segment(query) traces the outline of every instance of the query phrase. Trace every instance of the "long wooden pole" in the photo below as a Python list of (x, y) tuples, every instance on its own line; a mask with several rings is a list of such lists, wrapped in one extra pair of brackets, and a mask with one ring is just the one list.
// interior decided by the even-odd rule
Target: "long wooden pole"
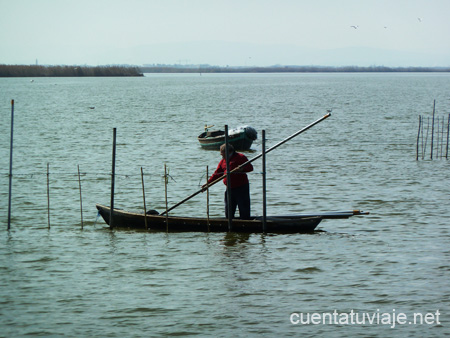
[(141, 166), (141, 179), (142, 185), (143, 197), (144, 215), (145, 225), (145, 229), (148, 230), (147, 214), (146, 209), (145, 191), (144, 180), (143, 168)]
[(111, 201), (110, 206), (111, 204), (110, 211), (110, 228), (112, 229), (114, 225), (113, 226), (114, 210), (114, 199), (115, 179), (115, 171), (116, 151), (116, 128), (113, 128), (113, 141), (112, 158), (112, 162), (111, 183)]
[(232, 220), (233, 216), (231, 210), (231, 190), (230, 192), (231, 186), (231, 181), (230, 183), (231, 176), (229, 162), (230, 159), (229, 154), (228, 125), (225, 125), (225, 146), (226, 172), (226, 176), (227, 188), (226, 192), (227, 206), (228, 229), (228, 230), (232, 232)]
[(13, 133), (14, 127), (13, 129), (14, 123), (14, 100), (11, 100), (11, 122), (10, 143), (10, 156), (9, 177), (9, 185), (8, 206), (8, 222), (7, 229), (10, 230), (11, 226), (11, 204), (12, 198), (11, 200), (12, 194), (12, 174), (13, 152)]
[[(322, 117), (305, 127), (283, 140), (273, 146), (266, 151), (266, 154), (277, 148), (283, 144), (287, 142), (293, 138), (306, 131), (315, 125), (321, 122), (330, 116), (331, 116), (331, 112)], [(172, 210), (194, 197), (206, 189), (202, 188), (171, 207), (166, 211), (167, 212)], [(236, 171), (248, 164), (260, 158), (263, 154), (260, 154), (255, 157), (241, 165), (237, 167), (230, 172)], [(210, 187), (221, 181), (226, 175), (224, 175), (211, 183), (206, 187)], [(161, 215), (165, 213), (164, 211)]]
[(83, 213), (82, 196), (81, 183), (80, 170), (79, 165), (77, 165), (78, 171), (78, 180), (79, 184), (80, 198), (80, 204), (81, 222), (81, 228), (82, 230), (84, 226), (83, 221)]
[(262, 130), (262, 170), (263, 190), (263, 220), (262, 218), (263, 226), (263, 232), (266, 232), (267, 228), (267, 219), (266, 198), (266, 161), (265, 140), (265, 130)]

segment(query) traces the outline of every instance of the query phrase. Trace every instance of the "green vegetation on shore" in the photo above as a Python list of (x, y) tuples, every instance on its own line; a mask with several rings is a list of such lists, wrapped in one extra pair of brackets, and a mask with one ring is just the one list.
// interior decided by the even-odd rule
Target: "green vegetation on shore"
[(94, 67), (88, 66), (50, 66), (28, 65), (0, 65), (0, 77), (121, 77), (144, 76), (138, 67), (122, 66), (98, 66)]

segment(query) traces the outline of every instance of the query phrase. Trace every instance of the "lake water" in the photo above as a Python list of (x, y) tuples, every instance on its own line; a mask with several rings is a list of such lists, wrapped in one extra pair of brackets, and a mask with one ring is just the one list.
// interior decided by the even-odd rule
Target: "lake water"
[[(436, 115), (446, 123), (450, 112), (450, 74), (147, 74), (142, 78), (34, 78), (0, 78), (0, 213), (4, 229), (0, 237), (0, 337), (44, 336), (49, 337), (164, 337), (169, 336), (224, 337), (291, 337), (310, 336), (333, 337), (442, 337), (450, 335), (450, 175), (448, 159), (430, 158), (430, 135), (424, 159), (416, 160), (416, 143), (419, 115), (430, 117), (436, 99)], [(116, 207), (142, 211), (141, 167), (144, 173), (147, 208), (164, 211), (164, 163), (169, 169), (168, 202), (171, 206), (199, 189), (206, 179), (206, 165), (212, 173), (220, 158), (219, 152), (201, 150), (196, 138), (206, 124), (235, 127), (248, 124), (260, 131), (265, 130), (268, 148), (331, 111), (331, 117), (267, 155), (267, 208), (270, 215), (360, 209), (371, 212), (368, 216), (323, 221), (314, 234), (268, 235), (255, 234), (157, 233), (109, 229), (97, 216), (95, 203), (109, 204), (113, 128), (117, 128)], [(14, 148), (11, 231), (7, 231), (9, 151), (11, 99), (15, 100)], [(262, 215), (261, 162), (254, 161), (255, 171), (250, 174), (252, 213)], [(206, 194), (201, 194), (173, 210), (174, 215), (201, 216), (206, 214)], [(210, 208), (212, 217), (223, 215), (223, 184), (211, 187)], [(81, 172), (84, 229), (81, 225), (78, 165)], [(250, 158), (260, 153), (260, 136), (246, 155)], [(48, 230), (47, 164), (49, 168), (50, 225)], [(322, 321), (326, 314), (334, 314), (338, 322)], [(428, 316), (420, 324), (419, 315)]]

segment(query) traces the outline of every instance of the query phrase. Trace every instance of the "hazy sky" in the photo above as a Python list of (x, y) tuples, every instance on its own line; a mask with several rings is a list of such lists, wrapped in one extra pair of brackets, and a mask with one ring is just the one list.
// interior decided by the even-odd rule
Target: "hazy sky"
[(38, 60), (39, 64), (76, 64), (103, 65), (107, 64), (200, 63), (224, 65), (321, 64), (325, 62), (346, 63), (345, 57), (351, 62), (353, 53), (365, 52), (368, 65), (389, 63), (389, 58), (395, 54), (397, 63), (408, 66), (422, 62), (412, 56), (422, 56), (421, 60), (431, 66), (450, 66), (450, 0), (90, 0), (0, 0), (0, 64), (33, 64)]

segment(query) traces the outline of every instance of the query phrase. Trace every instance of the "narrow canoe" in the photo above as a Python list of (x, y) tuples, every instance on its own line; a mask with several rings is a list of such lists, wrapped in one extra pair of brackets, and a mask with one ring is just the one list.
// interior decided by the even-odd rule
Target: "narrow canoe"
[[(183, 217), (159, 215), (153, 215), (131, 212), (118, 209), (114, 209), (113, 222), (113, 227), (126, 228), (145, 229), (145, 218), (147, 218), (147, 225), (149, 230), (158, 231), (185, 232), (228, 232), (228, 219), (224, 218), (209, 218)], [(266, 232), (283, 233), (297, 233), (312, 232), (322, 220), (321, 216), (302, 217), (288, 216), (280, 217), (267, 217), (266, 228)], [(263, 226), (262, 217), (256, 217), (250, 220), (233, 219), (232, 224), (232, 231), (237, 232), (258, 233), (263, 232)], [(99, 213), (107, 224), (110, 225), (110, 207), (96, 204)]]
[[(145, 229), (145, 217), (147, 221), (148, 230), (157, 231), (186, 232), (228, 232), (228, 220), (225, 218), (215, 218), (185, 217), (158, 215), (139, 213), (118, 209), (114, 209), (113, 222), (113, 227), (122, 228), (126, 228)], [(266, 232), (271, 233), (304, 233), (313, 232), (323, 219), (333, 219), (348, 218), (354, 215), (361, 215), (368, 214), (357, 210), (353, 211), (335, 212), (312, 214), (291, 215), (279, 216), (268, 216), (266, 223)], [(255, 217), (250, 220), (233, 219), (232, 224), (232, 232), (259, 233), (263, 232), (263, 226), (262, 217)], [(98, 213), (102, 216), (106, 224), (110, 225), (110, 207), (97, 204)]]

